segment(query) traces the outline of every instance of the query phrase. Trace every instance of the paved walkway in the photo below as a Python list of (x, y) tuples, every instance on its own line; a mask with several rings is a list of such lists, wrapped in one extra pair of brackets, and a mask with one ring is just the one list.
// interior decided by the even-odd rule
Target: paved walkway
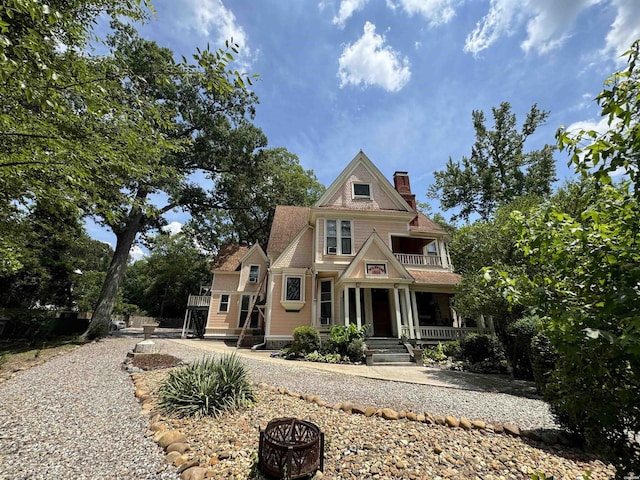
[[(491, 375), (452, 371), (435, 368), (414, 365), (382, 366), (331, 364), (315, 362), (297, 362), (297, 366), (330, 372), (346, 374), (369, 378), (467, 390), (504, 393), (531, 398), (539, 398), (536, 392), (534, 383), (529, 381), (515, 380), (506, 375)], [(269, 362), (292, 364), (290, 360), (270, 357), (273, 351), (264, 350), (254, 351), (246, 349), (237, 349), (219, 340), (185, 339), (179, 339), (180, 330), (170, 329), (157, 329), (153, 337), (170, 339), (174, 342), (190, 347), (212, 352), (223, 353), (230, 353), (235, 352), (241, 356)], [(128, 328), (121, 332), (125, 335), (142, 335), (142, 329)]]

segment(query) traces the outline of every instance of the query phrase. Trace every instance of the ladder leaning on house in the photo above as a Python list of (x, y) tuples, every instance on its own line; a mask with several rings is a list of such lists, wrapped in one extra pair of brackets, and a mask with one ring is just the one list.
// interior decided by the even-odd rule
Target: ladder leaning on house
[(244, 323), (236, 345), (236, 349), (241, 346), (247, 331), (249, 325), (250, 325), (252, 314), (259, 297), (260, 297), (264, 283), (265, 283), (268, 276), (265, 272), (262, 278), (258, 287), (256, 291), (256, 295), (253, 296), (252, 300), (249, 305), (247, 316)]

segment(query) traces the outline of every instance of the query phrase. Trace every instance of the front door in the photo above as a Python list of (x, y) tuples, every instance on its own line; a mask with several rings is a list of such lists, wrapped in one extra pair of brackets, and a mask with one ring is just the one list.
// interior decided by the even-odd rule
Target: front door
[(371, 293), (372, 293), (373, 335), (376, 337), (392, 337), (389, 291), (388, 289), (377, 289), (373, 288)]

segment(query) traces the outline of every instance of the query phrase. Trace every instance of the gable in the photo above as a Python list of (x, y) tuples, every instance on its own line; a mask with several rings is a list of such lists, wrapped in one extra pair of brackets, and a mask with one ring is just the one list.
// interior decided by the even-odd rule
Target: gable
[[(315, 207), (336, 208), (344, 208), (360, 210), (391, 210), (415, 213), (407, 203), (380, 171), (361, 150), (328, 188), (315, 205)], [(370, 198), (353, 198), (353, 183), (370, 184)]]
[[(374, 279), (379, 278), (403, 280), (413, 282), (414, 279), (399, 261), (395, 257), (391, 251), (375, 231), (374, 231), (362, 247), (349, 266), (343, 273), (340, 278), (341, 280), (352, 279)], [(386, 272), (384, 275), (372, 275), (367, 270), (367, 264), (376, 264), (383, 265)]]
[(272, 261), (278, 258), (305, 226), (309, 225), (309, 207), (287, 206), (278, 205), (275, 210), (267, 247), (267, 256)]

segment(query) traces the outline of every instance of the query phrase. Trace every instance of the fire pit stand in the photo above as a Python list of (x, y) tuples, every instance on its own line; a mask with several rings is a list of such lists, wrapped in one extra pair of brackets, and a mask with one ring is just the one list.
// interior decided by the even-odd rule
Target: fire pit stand
[(298, 479), (314, 474), (317, 470), (324, 470), (323, 458), (324, 454), (324, 435), (317, 426), (310, 422), (294, 418), (279, 418), (270, 421), (264, 431), (260, 430), (259, 450), (258, 454), (259, 468), (263, 473), (277, 478)]

